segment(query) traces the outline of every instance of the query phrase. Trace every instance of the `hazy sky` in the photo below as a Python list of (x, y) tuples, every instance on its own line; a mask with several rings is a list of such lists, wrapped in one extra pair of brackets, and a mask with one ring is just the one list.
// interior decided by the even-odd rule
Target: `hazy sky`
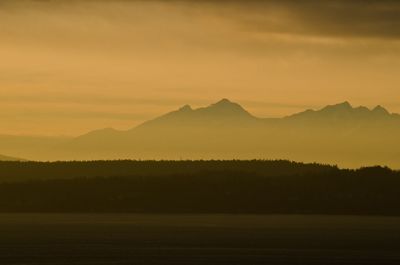
[(195, 107), (209, 104), (222, 98), (229, 98), (240, 103), (251, 112), (261, 117), (282, 116), (313, 107), (318, 107), (347, 100), (356, 105), (372, 106), (382, 104), (394, 112), (400, 112), (400, 1), (379, 0), (273, 1), (105, 1), (62, 1), (10, 1), (0, 1), (0, 133), (17, 134), (76, 135), (98, 128), (109, 127), (125, 129), (188, 103)]

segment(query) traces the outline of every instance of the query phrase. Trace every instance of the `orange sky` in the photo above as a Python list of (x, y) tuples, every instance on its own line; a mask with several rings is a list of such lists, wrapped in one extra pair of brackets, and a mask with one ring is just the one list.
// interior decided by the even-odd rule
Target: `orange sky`
[(393, 1), (371, 1), (367, 4), (359, 4), (363, 1), (332, 1), (324, 5), (316, 1), (304, 1), (302, 5), (295, 1), (224, 1), (208, 1), (201, 4), (195, 1), (60, 1), (3, 1), (0, 6), (0, 113), (1, 117), (0, 134), (71, 135), (78, 135), (97, 128), (110, 127), (125, 129), (186, 104), (197, 106), (207, 105), (225, 97), (238, 102), (252, 113), (260, 117), (282, 116), (313, 107), (318, 107), (347, 100), (356, 105), (374, 106), (380, 104), (395, 112), (400, 112), (400, 41), (400, 5)]

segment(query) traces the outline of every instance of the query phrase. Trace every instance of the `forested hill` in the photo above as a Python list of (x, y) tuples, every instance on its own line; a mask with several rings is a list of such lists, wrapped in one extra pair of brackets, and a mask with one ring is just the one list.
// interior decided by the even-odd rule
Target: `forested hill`
[(60, 162), (54, 163), (14, 162), (0, 163), (0, 169), (2, 181), (0, 185), (0, 212), (119, 212), (142, 213), (215, 213), (292, 214), (347, 214), (400, 215), (400, 194), (397, 190), (400, 186), (400, 173), (383, 167), (374, 167), (355, 170), (346, 170), (324, 165), (295, 163), (286, 161), (109, 161), (93, 162)]

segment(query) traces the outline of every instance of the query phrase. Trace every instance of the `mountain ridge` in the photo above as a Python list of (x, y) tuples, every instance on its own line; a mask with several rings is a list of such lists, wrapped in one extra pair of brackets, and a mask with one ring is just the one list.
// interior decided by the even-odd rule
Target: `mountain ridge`
[(149, 130), (171, 130), (175, 131), (192, 129), (197, 130), (208, 127), (215, 129), (225, 127), (235, 128), (240, 127), (262, 127), (266, 125), (296, 125), (299, 123), (303, 123), (307, 125), (313, 124), (313, 126), (325, 126), (333, 123), (354, 125), (360, 123), (366, 125), (372, 121), (375, 123), (399, 122), (400, 127), (400, 115), (395, 113), (391, 113), (385, 108), (379, 105), (371, 109), (364, 106), (353, 107), (348, 101), (326, 106), (318, 109), (310, 109), (280, 118), (262, 118), (254, 116), (239, 104), (224, 98), (205, 107), (192, 108), (188, 103), (177, 109), (142, 123), (128, 130), (117, 130), (113, 128), (105, 128), (92, 131), (74, 138), (80, 140), (85, 139), (89, 139), (95, 143), (109, 136), (124, 138), (128, 134), (136, 134), (140, 132), (146, 133)]
[(310, 109), (282, 117), (278, 118), (263, 118), (254, 116), (239, 104), (231, 101), (228, 99), (224, 98), (205, 107), (193, 108), (188, 104), (183, 105), (182, 107), (149, 120), (127, 130), (119, 130), (112, 128), (105, 128), (91, 131), (83, 135), (77, 137), (96, 135), (111, 133), (131, 132), (140, 129), (151, 127), (155, 125), (192, 126), (199, 125), (203, 122), (215, 123), (218, 125), (236, 125), (235, 121), (239, 123), (248, 122), (255, 124), (265, 121), (281, 121), (306, 118), (313, 119), (317, 118), (322, 119), (329, 119), (336, 118), (336, 120), (343, 118), (343, 120), (350, 118), (363, 120), (377, 118), (391, 118), (400, 119), (400, 114), (394, 113), (390, 113), (387, 109), (379, 105), (371, 109), (364, 106), (353, 107), (348, 101), (326, 106), (318, 109)]
[(187, 104), (174, 111), (165, 114), (143, 123), (138, 126), (131, 129), (132, 130), (145, 127), (152, 126), (158, 123), (164, 125), (167, 123), (173, 123), (174, 126), (182, 126), (204, 125), (203, 123), (222, 124), (227, 125), (236, 121), (242, 122), (253, 121), (258, 119), (251, 114), (240, 105), (225, 98), (208, 106), (194, 109), (189, 105)]
[[(23, 144), (18, 151), (11, 149), (3, 150), (10, 154), (35, 160), (73, 160), (154, 159), (158, 160), (201, 159), (285, 159), (296, 161), (325, 163), (350, 167), (384, 165), (400, 169), (400, 115), (391, 113), (379, 105), (371, 109), (362, 106), (354, 107), (348, 102), (330, 105), (315, 110), (311, 109), (281, 118), (260, 118), (254, 116), (238, 104), (227, 99), (223, 99), (206, 107), (192, 108), (189, 104), (125, 131), (108, 128), (93, 131), (60, 143), (48, 143), (46, 147), (36, 141), (31, 147)], [(22, 151), (29, 149), (29, 155)]]
[(381, 117), (394, 117), (399, 114), (391, 113), (385, 108), (380, 105), (378, 105), (372, 109), (370, 109), (364, 106), (353, 107), (348, 101), (332, 105), (328, 105), (318, 110), (309, 109), (305, 111), (293, 114), (285, 117), (288, 118), (299, 117), (303, 115), (325, 115), (325, 117), (334, 115), (344, 117), (348, 116), (352, 116), (356, 118), (360, 118), (377, 117), (378, 114)]

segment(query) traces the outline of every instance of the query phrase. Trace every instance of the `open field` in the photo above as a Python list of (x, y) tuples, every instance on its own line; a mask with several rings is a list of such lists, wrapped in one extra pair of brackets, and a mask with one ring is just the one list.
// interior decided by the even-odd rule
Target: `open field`
[(5, 265), (80, 264), (186, 264), (325, 264), (400, 264), (400, 218), (378, 217), (275, 215), (146, 215), (124, 214), (0, 214), (0, 264)]

